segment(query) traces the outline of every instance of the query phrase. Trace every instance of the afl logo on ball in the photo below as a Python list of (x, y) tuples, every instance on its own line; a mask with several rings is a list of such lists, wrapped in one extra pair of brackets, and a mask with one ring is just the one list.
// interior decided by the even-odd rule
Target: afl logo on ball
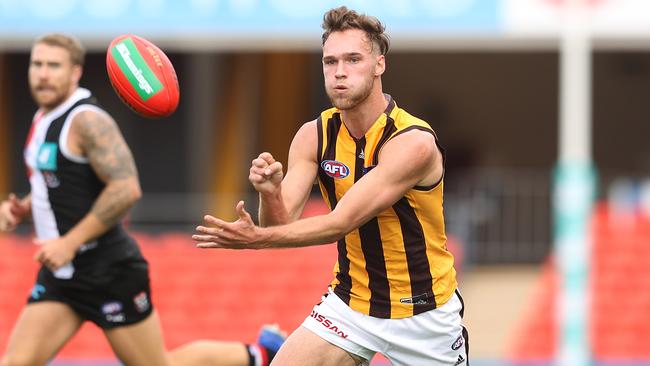
[(335, 179), (340, 179), (345, 178), (350, 174), (350, 169), (344, 164), (340, 162), (332, 160), (326, 160), (321, 163), (322, 170), (323, 169), (327, 175)]

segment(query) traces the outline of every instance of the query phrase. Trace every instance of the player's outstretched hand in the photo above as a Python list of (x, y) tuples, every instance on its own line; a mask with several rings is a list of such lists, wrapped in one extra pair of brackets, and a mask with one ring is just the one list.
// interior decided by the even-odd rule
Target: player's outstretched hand
[(197, 247), (202, 248), (246, 249), (260, 249), (266, 247), (261, 240), (261, 229), (255, 225), (250, 215), (244, 208), (244, 201), (239, 201), (235, 208), (239, 218), (233, 222), (228, 222), (209, 215), (204, 216), (205, 225), (197, 226), (196, 230), (197, 234), (193, 235), (192, 239), (198, 242)]

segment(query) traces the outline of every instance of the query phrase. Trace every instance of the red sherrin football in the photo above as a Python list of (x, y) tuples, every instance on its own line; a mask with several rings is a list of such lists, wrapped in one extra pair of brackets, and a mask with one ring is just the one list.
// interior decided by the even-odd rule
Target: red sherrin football
[(106, 63), (109, 79), (114, 89), (123, 102), (140, 115), (151, 118), (155, 118), (168, 116), (176, 110), (179, 102), (179, 89), (177, 77), (173, 66), (166, 55), (154, 44), (138, 36), (128, 34), (119, 36), (112, 41), (107, 49)]

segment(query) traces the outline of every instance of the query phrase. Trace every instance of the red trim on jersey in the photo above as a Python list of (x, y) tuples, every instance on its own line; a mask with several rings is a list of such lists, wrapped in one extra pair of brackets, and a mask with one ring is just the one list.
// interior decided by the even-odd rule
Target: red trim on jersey
[[(36, 127), (42, 119), (43, 115), (45, 114), (40, 111), (38, 111), (34, 117), (28, 134), (26, 140), (25, 145), (25, 149), (27, 149), (33, 138), (33, 135), (36, 129)], [(26, 161), (25, 160), (25, 164), (28, 178), (30, 178), (32, 174), (32, 170), (31, 169), (28, 165)]]

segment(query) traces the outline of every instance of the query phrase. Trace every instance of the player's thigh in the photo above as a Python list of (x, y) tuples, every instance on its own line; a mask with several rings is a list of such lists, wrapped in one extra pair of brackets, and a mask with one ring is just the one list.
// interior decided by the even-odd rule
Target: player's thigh
[(125, 366), (145, 366), (158, 365), (163, 366), (171, 364), (165, 350), (159, 318), (157, 312), (153, 311), (147, 318), (137, 323), (104, 330), (107, 339), (116, 355)]
[(272, 362), (271, 366), (317, 366), (354, 366), (363, 364), (361, 359), (357, 356), (354, 357), (344, 350), (326, 341), (306, 328), (301, 326), (290, 335), (282, 346)]
[(43, 365), (57, 353), (62, 347), (79, 329), (83, 321), (69, 306), (60, 302), (48, 301), (27, 304), (22, 310), (15, 324), (8, 342), (6, 353), (2, 360), (2, 365)]

